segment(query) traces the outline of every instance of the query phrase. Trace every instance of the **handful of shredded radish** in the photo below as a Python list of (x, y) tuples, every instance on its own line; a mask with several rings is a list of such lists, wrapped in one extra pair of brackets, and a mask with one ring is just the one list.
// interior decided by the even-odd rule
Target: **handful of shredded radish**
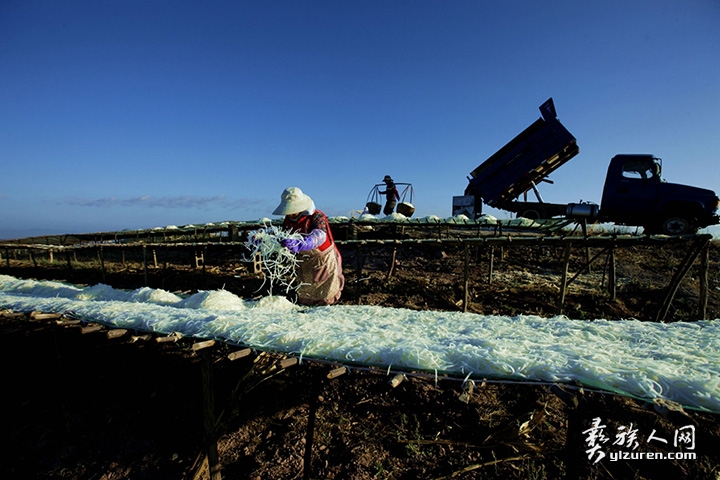
[(302, 235), (290, 231), (278, 226), (266, 225), (267, 226), (249, 232), (248, 239), (245, 246), (250, 250), (252, 258), (259, 253), (262, 259), (262, 266), (266, 273), (265, 281), (269, 283), (270, 295), (272, 295), (274, 285), (284, 289), (286, 293), (299, 288), (299, 284), (295, 284), (296, 277), (297, 257), (281, 244), (282, 240), (289, 239), (302, 240)]

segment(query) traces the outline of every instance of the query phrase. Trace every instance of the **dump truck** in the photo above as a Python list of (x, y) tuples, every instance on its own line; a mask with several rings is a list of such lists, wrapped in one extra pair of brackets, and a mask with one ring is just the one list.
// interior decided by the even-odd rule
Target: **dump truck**
[[(713, 190), (666, 182), (662, 177), (662, 160), (651, 154), (618, 154), (612, 158), (608, 168), (600, 204), (585, 202), (561, 204), (543, 202), (537, 185), (542, 182), (552, 183), (548, 176), (577, 155), (579, 151), (576, 139), (558, 119), (552, 97), (540, 106), (541, 117), (471, 172), (464, 195), (453, 197), (453, 215), (465, 214), (471, 218), (481, 217), (483, 204), (530, 219), (565, 218), (622, 225), (643, 227), (645, 234), (665, 234), (672, 235), (696, 233), (698, 229), (719, 223), (717, 212), (720, 200)], [(528, 195), (532, 191), (536, 200), (529, 200)]]

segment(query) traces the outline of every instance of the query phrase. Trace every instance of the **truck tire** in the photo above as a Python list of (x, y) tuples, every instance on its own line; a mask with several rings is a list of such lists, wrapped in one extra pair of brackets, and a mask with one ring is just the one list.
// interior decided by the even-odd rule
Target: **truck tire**
[(697, 228), (693, 226), (693, 222), (684, 216), (680, 215), (669, 215), (662, 220), (661, 225), (661, 233), (668, 235), (679, 235), (695, 233), (697, 232)]

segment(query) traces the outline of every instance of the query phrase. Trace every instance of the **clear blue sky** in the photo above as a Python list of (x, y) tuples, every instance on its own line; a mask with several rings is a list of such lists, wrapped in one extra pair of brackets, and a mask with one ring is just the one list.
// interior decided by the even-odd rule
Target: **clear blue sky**
[(608, 161), (616, 153), (651, 153), (663, 158), (665, 179), (720, 190), (720, 4), (719, 0), (501, 1), (181, 1), (58, 1), (4, 0), (0, 2), (0, 238), (145, 228), (270, 217), (284, 187), (299, 186), (331, 217), (363, 208), (371, 188), (387, 174), (414, 185), (416, 216), (450, 216), (452, 196), (463, 194), (469, 172), (540, 116), (538, 106), (553, 96), (560, 120), (577, 137), (581, 154), (551, 176), (555, 185), (542, 184), (544, 201), (563, 203), (585, 200), (599, 203)]

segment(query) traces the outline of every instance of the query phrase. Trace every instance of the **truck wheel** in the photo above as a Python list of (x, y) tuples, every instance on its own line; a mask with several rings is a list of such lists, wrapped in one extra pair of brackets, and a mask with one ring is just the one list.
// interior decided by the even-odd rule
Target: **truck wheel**
[(669, 235), (679, 235), (691, 233), (696, 233), (697, 229), (693, 228), (692, 223), (687, 219), (681, 216), (669, 216), (662, 221), (661, 227), (662, 233)]

